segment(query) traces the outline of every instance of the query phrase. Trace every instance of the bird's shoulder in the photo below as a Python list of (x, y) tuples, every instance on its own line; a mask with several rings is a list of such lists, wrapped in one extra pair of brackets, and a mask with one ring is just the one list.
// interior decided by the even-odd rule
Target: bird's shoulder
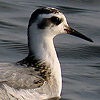
[(6, 84), (10, 86), (11, 87), (18, 89), (29, 89), (34, 88), (32, 89), (39, 87), (43, 85), (45, 80), (40, 76), (38, 71), (37, 70), (36, 72), (34, 67), (29, 67), (29, 68), (21, 66), (22, 65), (17, 65), (13, 63), (14, 64), (10, 63), (0, 63), (0, 87), (4, 84)]

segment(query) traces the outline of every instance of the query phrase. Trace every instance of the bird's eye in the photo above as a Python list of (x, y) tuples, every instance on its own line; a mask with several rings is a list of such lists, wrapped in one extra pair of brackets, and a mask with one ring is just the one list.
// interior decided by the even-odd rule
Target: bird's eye
[(59, 25), (61, 23), (61, 19), (57, 17), (54, 16), (50, 18), (51, 22), (57, 25)]

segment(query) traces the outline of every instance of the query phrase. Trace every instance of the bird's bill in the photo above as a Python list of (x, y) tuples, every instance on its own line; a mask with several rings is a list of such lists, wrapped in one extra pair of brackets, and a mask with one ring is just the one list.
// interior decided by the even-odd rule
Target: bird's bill
[(93, 42), (93, 40), (80, 33), (74, 29), (69, 27), (66, 29), (64, 30), (68, 33), (67, 34), (73, 35), (77, 37), (81, 38), (90, 42)]

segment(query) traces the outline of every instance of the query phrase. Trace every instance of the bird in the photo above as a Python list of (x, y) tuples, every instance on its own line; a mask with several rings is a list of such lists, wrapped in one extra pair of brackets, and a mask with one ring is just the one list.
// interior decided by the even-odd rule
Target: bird
[(28, 40), (28, 44), (29, 52), (27, 56), (23, 59), (15, 63), (0, 63), (0, 100), (56, 100), (60, 99), (61, 95), (62, 85), (62, 80), (61, 69), (60, 65), (56, 52), (53, 41), (54, 37), (59, 34), (64, 34), (62, 33), (73, 35), (80, 38), (84, 39), (90, 42), (93, 42), (93, 40), (89, 38), (72, 28), (68, 25), (67, 20), (65, 16), (62, 12), (55, 8), (49, 7), (44, 7), (36, 9), (33, 13), (32, 13), (30, 18), (29, 21), (27, 32)]

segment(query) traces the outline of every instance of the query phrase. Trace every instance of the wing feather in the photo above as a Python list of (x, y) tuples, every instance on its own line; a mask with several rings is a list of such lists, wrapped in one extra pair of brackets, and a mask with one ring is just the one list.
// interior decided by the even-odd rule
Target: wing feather
[(4, 84), (6, 84), (11, 87), (18, 89), (32, 89), (42, 86), (44, 83), (44, 79), (38, 75), (38, 72), (34, 71), (34, 68), (27, 68), (20, 66), (16, 66), (16, 64), (9, 64), (1, 63), (0, 66), (0, 87)]

